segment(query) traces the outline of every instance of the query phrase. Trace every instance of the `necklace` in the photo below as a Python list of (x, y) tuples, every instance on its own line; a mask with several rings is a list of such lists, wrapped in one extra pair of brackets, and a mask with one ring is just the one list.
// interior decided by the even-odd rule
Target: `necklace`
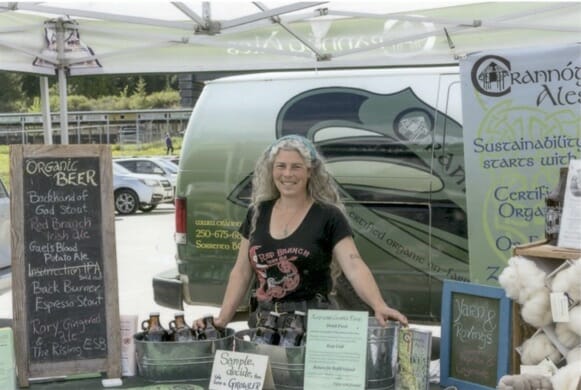
[[(304, 204), (298, 208), (294, 210), (290, 210), (291, 214), (284, 223), (283, 232), (282, 231), (283, 237), (284, 238), (285, 238), (289, 236), (291, 232), (289, 232), (289, 226), (293, 226), (293, 224), (297, 215), (303, 215), (305, 209)], [(278, 210), (279, 208), (279, 212), (282, 212), (283, 210), (279, 203), (277, 206)], [(284, 213), (285, 217), (288, 212), (289, 212), (287, 208), (287, 211)]]
[(296, 211), (295, 213), (292, 213), (290, 217), (287, 220), (284, 226), (283, 231), (283, 237), (288, 237), (290, 233), (289, 232), (289, 225), (293, 222), (296, 215), (297, 215)]
[(291, 217), (287, 222), (284, 227), (283, 231), (283, 235), (284, 237), (288, 237), (289, 235), (288, 228), (289, 224), (292, 220), (294, 217), (295, 216), (291, 216)]

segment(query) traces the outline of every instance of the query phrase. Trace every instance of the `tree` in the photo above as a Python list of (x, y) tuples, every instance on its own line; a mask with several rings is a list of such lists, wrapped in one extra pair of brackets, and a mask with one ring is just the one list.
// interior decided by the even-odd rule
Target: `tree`
[[(175, 96), (179, 96), (177, 75), (155, 74), (145, 75), (108, 75), (86, 76), (72, 76), (67, 79), (67, 85), (69, 105), (69, 110), (102, 110), (155, 108), (163, 108), (165, 104), (175, 105)], [(7, 72), (0, 72), (0, 112), (38, 112), (40, 108), (40, 76), (36, 75)], [(58, 79), (54, 76), (47, 76), (49, 81), (49, 90), (51, 111), (58, 110), (59, 99), (58, 94)]]
[(22, 77), (20, 74), (11, 72), (0, 72), (0, 112), (13, 112), (18, 111), (22, 108), (24, 95), (22, 92)]

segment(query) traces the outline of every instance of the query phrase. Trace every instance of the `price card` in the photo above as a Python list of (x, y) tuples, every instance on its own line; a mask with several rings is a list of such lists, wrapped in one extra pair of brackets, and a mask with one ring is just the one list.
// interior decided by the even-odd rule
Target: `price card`
[(223, 350), (217, 350), (215, 354), (209, 386), (209, 390), (236, 389), (250, 389), (254, 390), (267, 389), (274, 389), (274, 384), (268, 358), (268, 356), (255, 354), (245, 353)]
[(365, 384), (367, 349), (368, 312), (328, 310), (309, 310), (306, 348), (304, 390), (337, 389), (341, 388), (358, 389), (365, 389)]
[(550, 302), (552, 317), (554, 322), (569, 322), (569, 300), (566, 294), (561, 292), (554, 292), (550, 294)]
[(136, 346), (133, 337), (136, 332), (137, 334), (138, 324), (138, 315), (120, 315), (121, 352), (121, 358), (122, 376), (135, 376), (137, 371), (136, 356)]
[(520, 373), (523, 374), (536, 375), (540, 375), (548, 377), (555, 375), (558, 369), (554, 363), (550, 359), (546, 358), (537, 365), (520, 365)]

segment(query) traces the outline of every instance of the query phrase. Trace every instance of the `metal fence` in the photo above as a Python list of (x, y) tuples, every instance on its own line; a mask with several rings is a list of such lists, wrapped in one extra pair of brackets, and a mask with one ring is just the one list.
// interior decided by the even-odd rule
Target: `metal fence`
[[(111, 144), (131, 144), (150, 143), (163, 140), (166, 133), (175, 136), (181, 135), (185, 130), (192, 109), (150, 110), (70, 112), (68, 113), (68, 122), (69, 144), (84, 144), (88, 143)], [(44, 143), (44, 131), (41, 113), (24, 114), (20, 113), (6, 113), (0, 115), (0, 145), (17, 144), (37, 144)], [(52, 142), (56, 144), (61, 143), (60, 119), (59, 113), (51, 114)]]

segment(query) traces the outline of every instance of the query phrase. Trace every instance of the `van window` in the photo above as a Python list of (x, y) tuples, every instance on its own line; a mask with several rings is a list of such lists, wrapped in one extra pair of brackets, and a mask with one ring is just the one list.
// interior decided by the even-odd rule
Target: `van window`
[[(440, 125), (435, 127), (441, 132), (436, 134), (436, 146), (434, 152), (435, 163), (447, 167), (446, 172), (451, 177), (448, 185), (444, 190), (446, 200), (433, 201), (432, 208), (434, 226), (439, 227), (458, 237), (467, 238), (468, 231), (467, 226), (467, 216), (465, 210), (465, 181), (463, 139), (455, 134), (454, 128), (459, 127), (462, 120), (461, 109), (461, 82), (447, 80), (453, 76), (441, 76), (441, 85), (445, 87), (441, 89), (441, 99), (442, 105), (439, 110), (446, 115), (437, 115), (436, 120)], [(466, 255), (464, 262), (468, 260)]]
[[(385, 200), (392, 199), (393, 191), (397, 191), (403, 193), (410, 193), (440, 191), (443, 187), (443, 183), (440, 179), (428, 172), (412, 167), (408, 167), (387, 161), (368, 161), (360, 160), (356, 161), (347, 160), (343, 161), (335, 161), (329, 162), (327, 166), (335, 178), (344, 188), (348, 189), (359, 190), (354, 195), (355, 200), (361, 201), (365, 201), (365, 195), (366, 190), (374, 200)], [(366, 175), (362, 175), (361, 172), (366, 172)], [(339, 171), (341, 175), (334, 173)]]
[(166, 173), (161, 168), (154, 163), (150, 161), (137, 161), (136, 164), (136, 172), (140, 173), (164, 175)]

